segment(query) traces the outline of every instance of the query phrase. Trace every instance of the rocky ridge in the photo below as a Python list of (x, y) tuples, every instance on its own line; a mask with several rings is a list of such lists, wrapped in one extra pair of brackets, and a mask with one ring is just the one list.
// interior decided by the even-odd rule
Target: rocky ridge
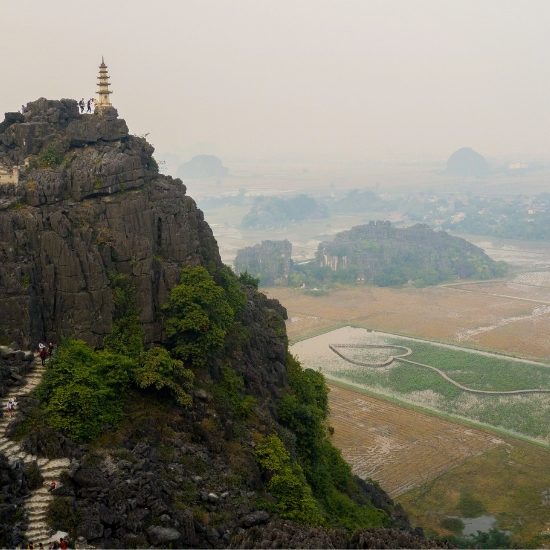
[(113, 109), (101, 114), (79, 114), (76, 100), (39, 100), (28, 104), (24, 114), (9, 112), (0, 126), (0, 167), (20, 166), (19, 183), (0, 184), (0, 297), (6, 313), (0, 319), (0, 340), (28, 347), (38, 341), (76, 334), (93, 344), (99, 344), (111, 328), (113, 307), (109, 278), (114, 273), (128, 274), (136, 284), (141, 318), (148, 342), (160, 339), (159, 307), (165, 300), (169, 289), (175, 284), (182, 265), (221, 264), (216, 244), (210, 229), (180, 180), (161, 175), (152, 156), (153, 148), (142, 138), (130, 135), (126, 124)]
[[(283, 474), (298, 483), (306, 498), (311, 489), (298, 461), (300, 437), (312, 436), (312, 444), (323, 441), (318, 453), (339, 464), (320, 419), (323, 413), (322, 377), (314, 377), (317, 385), (306, 387), (298, 364), (287, 356), (286, 309), (248, 285), (232, 279), (243, 299), (219, 354), (210, 358), (207, 365), (195, 369), (190, 406), (177, 406), (168, 393), (127, 386), (120, 400), (125, 414), (88, 443), (72, 441), (48, 422), (48, 406), (38, 394), (26, 395), (39, 383), (43, 368), (38, 364), (27, 385), (8, 390), (6, 397), (21, 396), (18, 418), (4, 422), (2, 448), (15, 464), (36, 464), (39, 475), (35, 494), (29, 499), (27, 537), (42, 541), (54, 529), (63, 529), (100, 547), (222, 547), (297, 541), (311, 545), (330, 536), (324, 528), (308, 528), (296, 522), (279, 523), (278, 499), (266, 489), (273, 475), (260, 465), (255, 447), (275, 436), (283, 449)], [(99, 347), (114, 323), (113, 276), (124, 275), (136, 287), (136, 308), (147, 344), (164, 341), (161, 308), (184, 266), (198, 265), (217, 275), (223, 268), (213, 234), (180, 181), (158, 174), (149, 143), (131, 134), (113, 109), (95, 115), (80, 115), (74, 100), (49, 101), (42, 99), (28, 105), (24, 114), (10, 113), (0, 127), (0, 164), (7, 168), (20, 166), (20, 181), (0, 185), (0, 297), (8, 314), (0, 318), (0, 338), (18, 344), (73, 335)], [(401, 508), (374, 484), (344, 476), (347, 482), (337, 494), (353, 510), (370, 514), (369, 524), (393, 526), (400, 533), (413, 533)], [(315, 430), (301, 434), (278, 410), (284, 397), (288, 409), (304, 407), (305, 418), (312, 410)], [(61, 477), (62, 485), (49, 494), (44, 486), (54, 476)], [(319, 507), (322, 495), (303, 500)], [(303, 394), (291, 389), (291, 372)], [(64, 373), (66, 382), (72, 382), (71, 363)], [(391, 530), (384, 529), (385, 540), (392, 540)], [(278, 536), (281, 526), (288, 536)]]

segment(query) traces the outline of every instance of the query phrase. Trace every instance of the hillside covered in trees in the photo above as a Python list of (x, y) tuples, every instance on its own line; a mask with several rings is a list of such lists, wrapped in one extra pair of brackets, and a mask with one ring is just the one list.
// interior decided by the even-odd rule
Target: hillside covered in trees
[(285, 277), (274, 276), (281, 270), (282, 257), (280, 252), (284, 242), (270, 241), (238, 251), (236, 269), (258, 278), (263, 285), (318, 286), (336, 283), (347, 284), (373, 284), (379, 286), (399, 286), (408, 284), (424, 286), (461, 279), (486, 279), (503, 276), (507, 269), (506, 264), (494, 261), (478, 247), (461, 238), (450, 235), (443, 231), (434, 231), (426, 225), (419, 224), (406, 228), (397, 228), (387, 221), (379, 221), (355, 227), (350, 230), (339, 233), (332, 240), (319, 243), (315, 259), (305, 263), (295, 264), (286, 253), (284, 260)]
[(442, 231), (434, 231), (426, 225), (419, 224), (403, 229), (397, 228), (389, 222), (371, 222), (366, 225), (359, 226), (337, 234), (332, 241), (323, 242), (319, 244), (315, 262), (308, 264), (306, 271), (318, 278), (344, 282), (353, 282), (362, 281), (381, 286), (403, 285), (408, 283), (423, 286), (458, 279), (486, 279), (503, 275), (506, 268), (502, 263), (495, 262), (478, 247), (461, 238), (452, 236)]

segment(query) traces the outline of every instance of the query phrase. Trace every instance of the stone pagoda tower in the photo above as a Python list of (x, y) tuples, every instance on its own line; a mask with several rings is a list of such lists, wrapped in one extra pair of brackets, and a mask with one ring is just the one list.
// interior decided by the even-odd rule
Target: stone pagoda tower
[(112, 92), (109, 89), (109, 79), (108, 70), (103, 58), (102, 56), (102, 61), (99, 67), (98, 86), (98, 100), (96, 104), (96, 110), (100, 111), (106, 108), (112, 107), (112, 105), (109, 97)]

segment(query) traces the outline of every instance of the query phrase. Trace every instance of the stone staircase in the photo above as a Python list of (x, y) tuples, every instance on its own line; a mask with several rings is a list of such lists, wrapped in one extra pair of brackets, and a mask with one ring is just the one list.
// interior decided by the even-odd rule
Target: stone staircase
[(25, 503), (25, 507), (28, 517), (28, 527), (25, 535), (28, 541), (32, 541), (36, 549), (41, 541), (46, 547), (53, 532), (46, 523), (47, 509), (54, 496), (48, 491), (51, 480), (56, 480), (59, 488), (59, 477), (62, 472), (68, 469), (71, 460), (65, 458), (57, 459), (40, 458), (24, 451), (18, 443), (7, 438), (6, 433), (7, 428), (12, 419), (7, 414), (5, 407), (8, 400), (14, 397), (18, 398), (31, 392), (40, 382), (45, 369), (41, 364), (40, 358), (36, 357), (34, 361), (34, 368), (25, 378), (27, 383), (23, 386), (15, 386), (0, 402), (4, 415), (0, 420), (0, 452), (6, 456), (12, 466), (19, 460), (26, 464), (35, 461), (44, 480), (43, 486), (31, 492)]

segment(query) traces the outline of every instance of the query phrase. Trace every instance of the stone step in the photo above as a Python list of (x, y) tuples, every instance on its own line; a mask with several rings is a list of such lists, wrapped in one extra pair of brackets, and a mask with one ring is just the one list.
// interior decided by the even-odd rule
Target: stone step
[(28, 513), (30, 521), (31, 521), (42, 518), (42, 517), (47, 515), (47, 508), (43, 508), (45, 509), (37, 509), (29, 510)]
[(25, 509), (30, 512), (33, 511), (46, 511), (52, 499), (48, 499), (48, 500), (37, 502), (31, 502), (27, 501), (25, 504)]
[(8, 458), (15, 457), (21, 450), (19, 446), (20, 445), (15, 444), (15, 445), (6, 446), (2, 451)]
[(25, 503), (25, 507), (28, 509), (35, 508), (39, 506), (47, 506), (53, 498), (51, 495), (39, 495), (35, 496), (31, 496)]
[(50, 529), (48, 525), (45, 521), (40, 521), (38, 522), (33, 523), (33, 525), (28, 528), (26, 532), (28, 537), (31, 533), (37, 533), (41, 532), (45, 534), (49, 533)]
[(19, 447), (18, 443), (6, 439), (0, 443), (0, 451), (5, 453), (7, 449), (18, 448), (20, 448)]
[(1, 451), (1, 452), (5, 454), (7, 458), (13, 457), (20, 452), (20, 448), (18, 444), (13, 444), (15, 445), (8, 445), (4, 447)]
[(32, 462), (32, 455), (28, 454), (25, 451), (21, 450), (16, 456), (21, 459), (24, 463), (28, 463)]
[(55, 464), (53, 465), (49, 464), (45, 464), (40, 470), (44, 473), (54, 472), (59, 472), (68, 469), (69, 465), (67, 464)]
[(40, 511), (33, 515), (28, 514), (29, 524), (28, 529), (31, 529), (37, 525), (47, 522), (47, 510), (42, 510), (44, 511)]
[(50, 528), (45, 528), (35, 531), (26, 531), (25, 536), (29, 541), (33, 541), (33, 545), (37, 539), (40, 538), (45, 538), (45, 539), (49, 538), (52, 531)]
[(51, 460), (40, 469), (44, 472), (46, 472), (59, 468), (68, 468), (70, 465), (70, 460), (65, 458), (66, 459), (53, 459)]
[(26, 533), (30, 532), (35, 531), (33, 532), (45, 530), (49, 531), (49, 527), (46, 521), (42, 519), (34, 521), (29, 526)]

